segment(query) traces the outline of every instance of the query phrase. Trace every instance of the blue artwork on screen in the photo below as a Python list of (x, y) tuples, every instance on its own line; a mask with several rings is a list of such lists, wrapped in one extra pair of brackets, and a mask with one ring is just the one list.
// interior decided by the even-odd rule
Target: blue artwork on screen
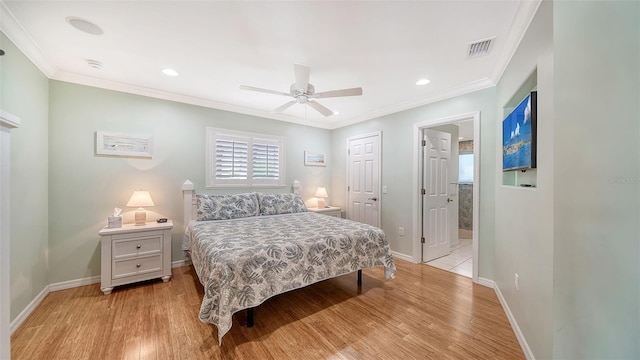
[(536, 168), (536, 115), (537, 93), (532, 91), (503, 121), (503, 171)]

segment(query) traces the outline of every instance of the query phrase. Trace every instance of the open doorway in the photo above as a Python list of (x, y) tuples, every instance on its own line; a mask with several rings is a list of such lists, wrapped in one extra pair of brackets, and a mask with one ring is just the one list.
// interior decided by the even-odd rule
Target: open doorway
[(451, 172), (450, 197), (453, 201), (451, 205), (452, 214), (451, 218), (452, 231), (450, 244), (447, 254), (432, 260), (424, 259), (428, 265), (459, 274), (471, 278), (473, 274), (473, 195), (474, 165), (473, 136), (474, 132), (472, 119), (460, 122), (429, 128), (447, 132), (452, 136), (452, 158), (450, 162)]
[[(414, 182), (418, 194), (414, 199), (414, 230), (417, 235), (414, 245), (414, 259), (416, 263), (422, 262), (472, 278), (475, 283), (478, 278), (478, 256), (479, 166), (479, 111), (420, 123), (414, 125), (414, 135), (419, 145), (414, 152), (415, 169), (414, 174)], [(424, 251), (428, 247), (433, 231), (425, 217), (430, 215), (429, 203), (426, 199), (430, 193), (424, 191), (429, 180), (425, 180), (429, 173), (426, 169), (430, 155), (422, 146), (424, 138), (429, 143), (428, 134), (434, 131), (451, 134), (449, 173), (447, 183), (448, 192), (444, 195), (449, 203), (449, 240), (448, 253), (434, 258)]]

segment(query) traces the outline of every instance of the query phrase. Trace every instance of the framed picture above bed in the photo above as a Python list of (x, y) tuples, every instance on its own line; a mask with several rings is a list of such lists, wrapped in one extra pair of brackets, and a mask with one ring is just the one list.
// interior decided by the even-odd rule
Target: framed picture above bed
[(318, 166), (325, 167), (326, 165), (326, 161), (325, 154), (323, 153), (307, 151), (304, 151), (304, 165), (307, 166)]

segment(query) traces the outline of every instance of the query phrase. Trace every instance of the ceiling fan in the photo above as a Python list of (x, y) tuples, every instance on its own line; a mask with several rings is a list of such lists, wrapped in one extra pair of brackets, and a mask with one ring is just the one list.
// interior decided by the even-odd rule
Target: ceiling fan
[(295, 80), (296, 82), (291, 85), (289, 93), (273, 90), (258, 88), (249, 86), (241, 85), (240, 89), (280, 95), (293, 97), (295, 99), (271, 111), (275, 113), (280, 113), (292, 106), (296, 104), (307, 104), (319, 112), (326, 117), (336, 114), (331, 110), (314, 100), (318, 98), (342, 97), (347, 96), (357, 96), (362, 95), (362, 87), (329, 91), (316, 93), (315, 88), (309, 81), (310, 68), (304, 65), (294, 64)]

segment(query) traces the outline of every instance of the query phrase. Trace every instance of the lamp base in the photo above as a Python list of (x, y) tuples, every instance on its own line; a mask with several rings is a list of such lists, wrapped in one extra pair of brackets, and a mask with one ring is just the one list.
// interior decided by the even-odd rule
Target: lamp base
[(146, 225), (146, 211), (142, 208), (140, 208), (136, 210), (135, 215), (135, 225), (138, 226)]
[(323, 198), (318, 198), (318, 208), (325, 208), (326, 206), (326, 200)]

